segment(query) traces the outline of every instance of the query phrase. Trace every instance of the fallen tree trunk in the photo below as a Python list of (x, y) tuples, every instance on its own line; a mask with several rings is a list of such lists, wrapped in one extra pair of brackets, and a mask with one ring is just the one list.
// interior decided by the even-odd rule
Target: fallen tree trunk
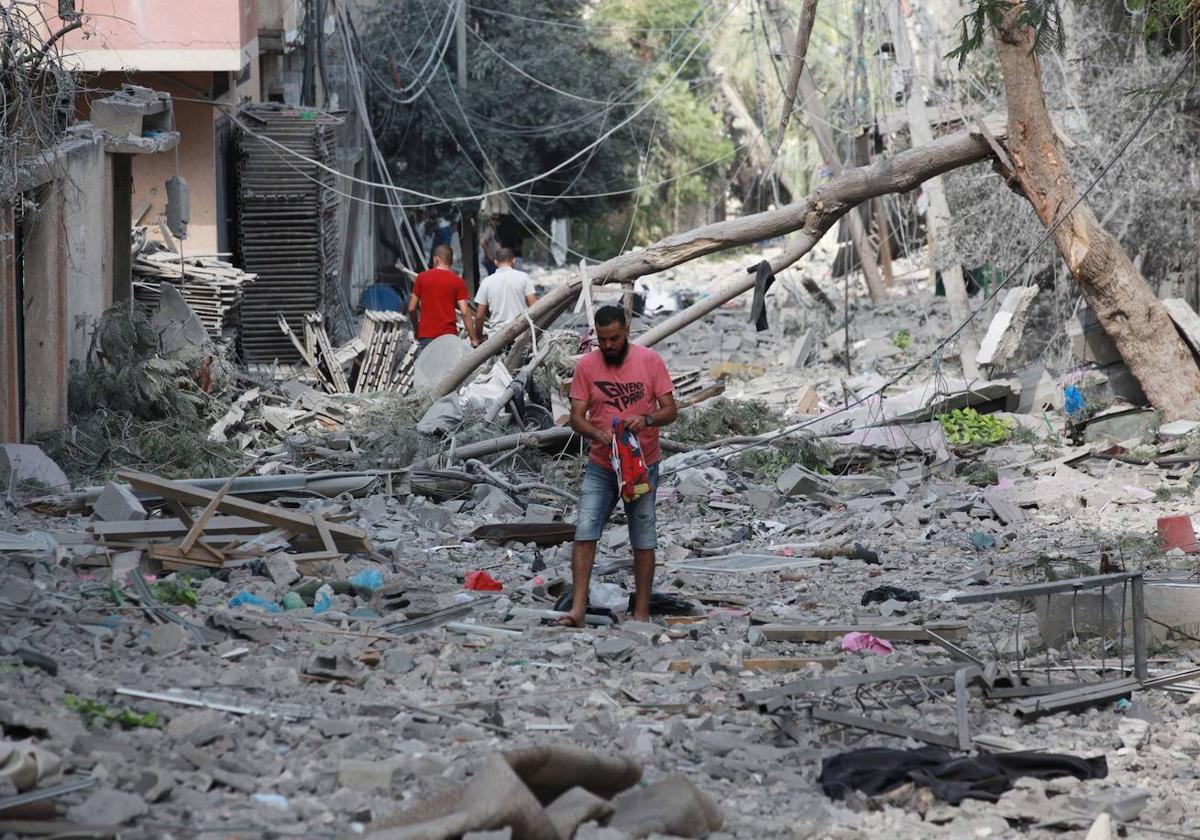
[(1017, 183), (1047, 229), (1065, 209), (1074, 207), (1052, 235), (1088, 303), (1154, 407), (1169, 419), (1200, 418), (1200, 371), (1166, 311), (1114, 236), (1105, 231), (1086, 201), (1081, 201), (1061, 142), (1051, 123), (1042, 87), (1039, 61), (1033, 51), (1034, 32), (1031, 27), (1014, 25), (1025, 4), (1013, 4), (993, 30), (1008, 102), (1008, 149)]
[[(910, 149), (866, 167), (850, 169), (829, 180), (802, 201), (757, 214), (711, 224), (665, 238), (641, 250), (625, 253), (587, 269), (590, 282), (602, 284), (633, 280), (715, 252), (802, 230), (805, 235), (773, 264), (779, 272), (807, 253), (838, 219), (858, 204), (880, 195), (909, 191), (929, 178), (992, 157), (992, 149), (978, 129), (968, 129), (939, 138), (927, 146)], [(527, 319), (516, 319), (491, 337), (463, 359), (434, 387), (432, 395), (436, 399), (457, 389), (477, 368), (529, 329)], [(581, 280), (575, 278), (549, 292), (528, 310), (533, 320), (578, 296)], [(754, 287), (753, 277), (732, 283), (702, 302), (710, 310)], [(698, 307), (691, 307), (655, 329), (660, 330)], [(1001, 123), (988, 126), (999, 137), (1005, 133)]]

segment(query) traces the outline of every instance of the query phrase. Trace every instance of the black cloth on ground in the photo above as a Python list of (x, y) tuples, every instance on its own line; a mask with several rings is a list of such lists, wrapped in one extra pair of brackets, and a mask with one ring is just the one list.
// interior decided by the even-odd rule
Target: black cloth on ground
[(768, 324), (765, 300), (765, 295), (776, 279), (769, 262), (763, 259), (753, 270), (756, 274), (756, 278), (750, 320), (756, 325), (756, 330), (760, 332), (768, 329)]
[(851, 751), (824, 759), (818, 780), (825, 794), (832, 799), (841, 800), (851, 789), (874, 795), (885, 793), (909, 781), (929, 788), (937, 798), (950, 804), (957, 804), (968, 798), (994, 802), (1020, 777), (1027, 776), (1045, 780), (1070, 775), (1080, 779), (1106, 778), (1108, 769), (1105, 757), (1081, 758), (1071, 755), (1026, 751), (994, 754), (982, 752), (972, 756), (953, 757), (941, 747), (928, 746), (912, 750), (877, 748)]
[(919, 592), (904, 589), (888, 585), (884, 585), (869, 590), (862, 595), (861, 606), (866, 606), (872, 603), (882, 603), (888, 600), (895, 600), (903, 602), (913, 602), (921, 599)]

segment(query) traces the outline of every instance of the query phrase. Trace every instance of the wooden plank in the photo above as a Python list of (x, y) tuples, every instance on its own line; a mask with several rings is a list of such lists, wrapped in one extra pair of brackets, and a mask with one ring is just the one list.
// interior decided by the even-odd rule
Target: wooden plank
[(171, 545), (153, 545), (148, 548), (150, 558), (166, 563), (214, 568), (222, 568), (224, 559), (216, 559), (201, 550), (194, 550), (189, 553), (183, 552), (179, 546)]
[[(794, 625), (768, 624), (758, 628), (769, 641), (803, 641), (818, 642), (839, 638), (851, 632), (864, 632), (889, 641), (932, 642), (932, 638), (923, 626), (911, 625)], [(967, 638), (967, 625), (963, 623), (929, 625), (929, 628), (945, 639), (959, 640)]]
[(227, 494), (238, 477), (245, 474), (246, 470), (244, 469), (229, 477), (209, 502), (202, 513), (192, 524), (179, 547), (183, 554), (188, 554), (197, 543), (206, 526), (212, 519), (220, 502)]
[(780, 658), (761, 658), (743, 659), (741, 665), (744, 670), (779, 671), (786, 671), (801, 670), (815, 664), (826, 670), (834, 667), (841, 661), (836, 657), (782, 657)]
[[(311, 514), (289, 511), (228, 495), (218, 504), (218, 510), (258, 521), (274, 528), (279, 528), (321, 540), (321, 532)], [(204, 505), (213, 499), (215, 492), (179, 482), (166, 480), (153, 475), (124, 469), (118, 476), (136, 488), (155, 493), (167, 500), (183, 504)], [(370, 543), (362, 529), (339, 523), (325, 523), (339, 551), (347, 553), (371, 551)]]
[[(101, 539), (172, 538), (183, 536), (188, 532), (188, 527), (178, 518), (156, 519), (106, 522), (101, 521), (88, 524), (88, 529), (92, 534)], [(238, 516), (216, 516), (204, 527), (204, 534), (209, 535), (246, 534), (251, 535), (271, 530), (271, 526), (255, 520)]]

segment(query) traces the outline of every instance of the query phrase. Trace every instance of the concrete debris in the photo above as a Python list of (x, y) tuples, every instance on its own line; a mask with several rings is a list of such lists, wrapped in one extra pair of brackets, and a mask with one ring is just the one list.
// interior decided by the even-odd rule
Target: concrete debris
[(158, 307), (151, 319), (150, 326), (158, 336), (159, 350), (162, 356), (169, 359), (183, 359), (203, 352), (203, 348), (209, 346), (209, 335), (203, 323), (175, 286), (168, 284), (161, 284)]
[(61, 468), (35, 445), (10, 443), (2, 443), (0, 447), (0, 490), (5, 491), (12, 487), (31, 484), (46, 491), (62, 490), (70, 487), (70, 482)]
[[(1103, 336), (1079, 334), (1093, 360), (1061, 381), (1059, 369), (1029, 364), (1027, 335), (1043, 327), (1030, 289), (1006, 299), (979, 360), (1015, 378), (968, 382), (955, 376), (952, 344), (938, 367), (895, 378), (953, 329), (944, 302), (917, 273), (896, 301), (842, 318), (843, 289), (812, 307), (817, 280), (772, 287), (768, 330), (758, 333), (734, 304), (659, 344), (685, 407), (677, 424), (663, 429), (651, 622), (630, 620), (635, 574), (628, 517), (619, 503), (598, 544), (585, 628), (558, 626), (569, 595), (582, 452), (560, 419), (584, 313), (536, 336), (553, 344), (519, 425), (503, 411), (490, 424), (457, 393), (438, 403), (405, 392), (432, 384), (467, 351), (457, 336), (428, 344), (418, 358), (399, 313), (366, 316), (357, 337), (335, 347), (322, 320), (289, 314), (303, 365), (249, 367), (243, 386), (204, 421), (246, 458), (215, 478), (173, 479), (105, 464), (93, 486), (70, 493), (65, 474), (33, 445), (0, 447), (0, 606), (1, 719), (14, 747), (0, 756), (0, 798), (87, 782), (55, 796), (57, 812), (95, 832), (253, 835), (518, 838), (743, 837), (1055, 837), (1086, 831), (1099, 816), (1186, 832), (1200, 783), (1190, 766), (1200, 750), (1200, 670), (1194, 660), (1200, 608), (1194, 564), (1198, 418), (1162, 424), (1140, 403), (1119, 403), (1120, 363), (1097, 368)], [(815, 782), (821, 763), (853, 746), (1049, 752), (1108, 759), (1108, 779), (1025, 779), (995, 802), (933, 803), (911, 786), (880, 798), (829, 802)], [(213, 338), (212, 322), (197, 323), (162, 281), (163, 348), (187, 353)], [(1012, 426), (999, 442), (951, 446), (938, 415), (965, 405)], [(705, 295), (712, 266), (655, 279), (665, 310)], [(1088, 409), (1068, 417), (1064, 387), (1075, 387)], [(711, 369), (723, 375), (725, 404), (712, 402)], [(539, 285), (577, 275), (577, 269), (535, 273)], [(21, 508), (29, 485), (44, 495)], [(637, 332), (666, 316), (640, 317)]]
[(981, 341), (976, 361), (979, 366), (989, 365), (998, 370), (1006, 369), (1019, 348), (1031, 307), (1038, 291), (1036, 284), (1008, 290), (999, 309), (993, 318), (984, 337)]
[(108, 482), (93, 505), (93, 514), (98, 519), (111, 522), (128, 520), (132, 522), (147, 519), (147, 511), (132, 492), (128, 485)]
[(1184, 300), (1176, 298), (1162, 300), (1162, 304), (1178, 330), (1194, 353), (1200, 354), (1200, 315)]

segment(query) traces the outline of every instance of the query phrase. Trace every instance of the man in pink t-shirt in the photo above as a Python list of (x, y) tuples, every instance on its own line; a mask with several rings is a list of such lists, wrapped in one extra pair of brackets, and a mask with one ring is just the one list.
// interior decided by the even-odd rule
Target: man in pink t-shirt
[(620, 495), (619, 478), (612, 470), (610, 455), (614, 420), (624, 420), (627, 429), (637, 435), (650, 476), (651, 491), (625, 506), (635, 564), (634, 620), (648, 621), (657, 545), (655, 503), (660, 455), (658, 427), (674, 422), (677, 415), (672, 382), (662, 358), (655, 351), (629, 343), (629, 326), (620, 307), (608, 305), (596, 310), (595, 323), (599, 349), (582, 357), (577, 364), (570, 393), (572, 429), (592, 442), (590, 455), (582, 481), (572, 561), (573, 583), (572, 610), (562, 623), (583, 627), (597, 543)]

